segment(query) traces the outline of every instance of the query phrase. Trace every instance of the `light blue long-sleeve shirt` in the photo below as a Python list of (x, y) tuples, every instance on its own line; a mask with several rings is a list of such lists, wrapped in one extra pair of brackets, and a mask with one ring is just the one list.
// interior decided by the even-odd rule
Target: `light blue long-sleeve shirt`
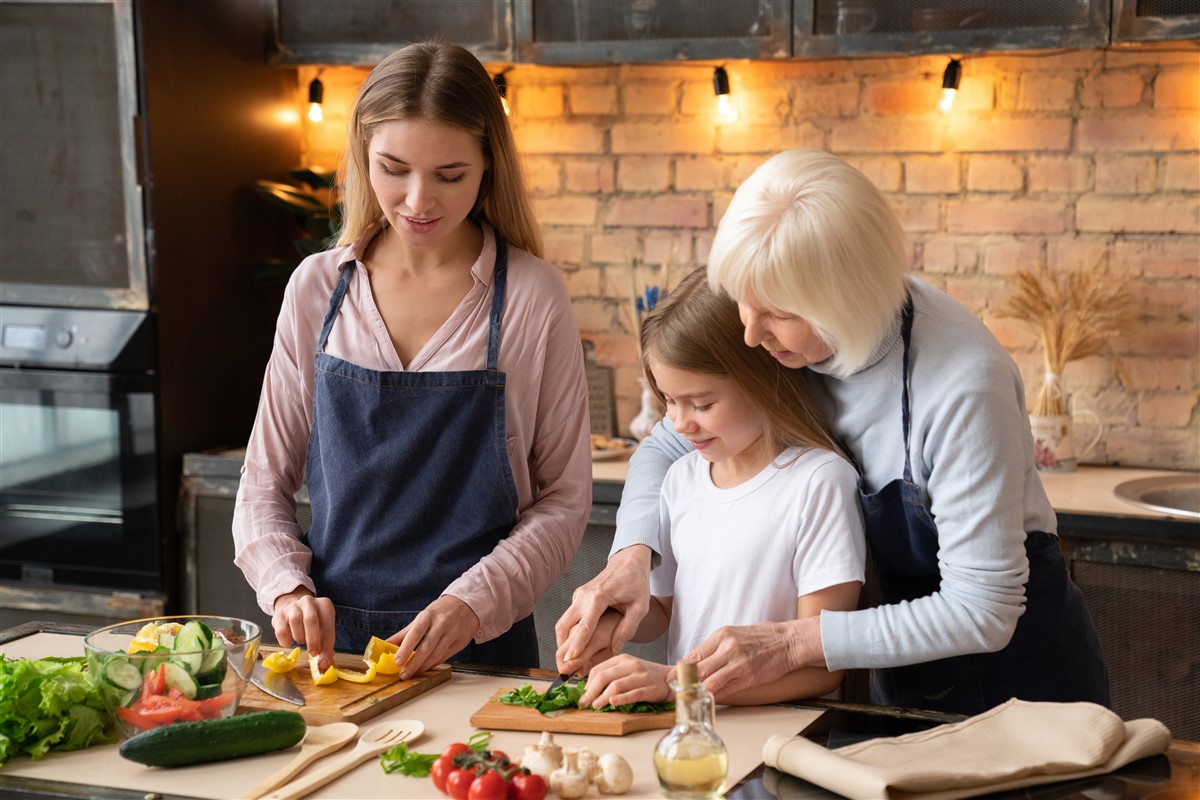
[[(851, 612), (824, 611), (821, 616), (822, 642), (829, 670), (893, 667), (970, 653), (1000, 650), (1007, 644), (1024, 607), (1028, 566), (1024, 546), (1027, 531), (1058, 532), (1055, 515), (1033, 464), (1033, 449), (1020, 373), (1012, 359), (977, 317), (950, 297), (913, 277), (907, 278), (915, 312), (910, 353), (911, 457), (913, 476), (938, 526), (939, 592), (914, 601)], [(844, 379), (832, 378), (819, 363), (806, 369), (810, 387), (832, 431), (862, 468), (864, 491), (874, 492), (902, 475), (904, 459), (901, 407), (902, 344), (898, 320), (866, 366)], [(632, 456), (619, 510), (613, 552), (637, 543), (658, 550), (658, 494), (667, 468), (691, 446), (674, 431), (668, 418), (660, 423)]]

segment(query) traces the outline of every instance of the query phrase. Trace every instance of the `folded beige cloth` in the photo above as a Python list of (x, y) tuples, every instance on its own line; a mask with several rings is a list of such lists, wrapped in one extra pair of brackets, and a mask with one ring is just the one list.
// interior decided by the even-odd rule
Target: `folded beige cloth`
[(1109, 772), (1135, 760), (1166, 752), (1172, 739), (1167, 728), (1158, 720), (1144, 719), (1125, 722), (1107, 708), (1091, 703), (1030, 702), (1015, 699), (965, 720), (902, 736), (876, 739), (832, 750), (801, 737), (773, 736), (764, 744), (763, 763), (855, 800), (951, 800), (1045, 783), (1076, 779)]

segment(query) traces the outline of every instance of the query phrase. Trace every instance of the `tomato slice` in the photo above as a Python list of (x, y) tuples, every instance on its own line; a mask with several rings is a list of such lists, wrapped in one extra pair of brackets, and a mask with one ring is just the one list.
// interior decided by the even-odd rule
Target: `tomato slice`
[(143, 731), (158, 727), (159, 724), (143, 717), (139, 712), (130, 707), (117, 707), (115, 713), (124, 721)]
[(141, 694), (142, 698), (163, 694), (166, 690), (165, 671), (165, 664), (160, 664), (159, 666), (148, 671), (144, 676)]
[(200, 713), (207, 719), (211, 719), (220, 716), (221, 710), (236, 700), (236, 692), (228, 692), (201, 701), (197, 701), (197, 706)]

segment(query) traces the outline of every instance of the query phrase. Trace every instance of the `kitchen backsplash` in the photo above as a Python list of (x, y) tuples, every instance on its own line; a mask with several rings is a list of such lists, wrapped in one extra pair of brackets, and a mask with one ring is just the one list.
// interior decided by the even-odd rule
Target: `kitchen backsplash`
[[(1131, 333), (1110, 342), (1106, 353), (1069, 364), (1065, 378), (1077, 405), (1099, 413), (1105, 433), (1088, 462), (1179, 469), (1200, 469), (1200, 52), (1180, 46), (965, 56), (959, 96), (950, 112), (938, 110), (945, 56), (725, 62), (739, 119), (721, 122), (712, 89), (713, 63), (568, 67), (491, 65), (493, 73), (505, 68), (513, 122), (552, 260), (565, 272), (582, 334), (595, 343), (598, 362), (615, 367), (618, 427), (624, 430), (639, 408), (639, 367), (628, 314), (630, 260), (644, 263), (643, 281), (655, 282), (662, 262), (673, 260), (671, 283), (705, 261), (713, 232), (735, 188), (756, 166), (780, 148), (827, 148), (858, 166), (891, 198), (910, 239), (912, 270), (972, 308), (1010, 351), (1022, 369), (1030, 402), (1041, 380), (1041, 354), (1029, 329), (998, 314), (1010, 272), (1045, 264), (1058, 272), (1080, 266), (1134, 277), (1139, 318)], [(367, 69), (325, 67), (325, 122), (304, 124), (302, 151), (307, 163), (335, 167), (343, 144), (347, 112)], [(300, 68), (296, 104), (301, 105), (316, 68)]]

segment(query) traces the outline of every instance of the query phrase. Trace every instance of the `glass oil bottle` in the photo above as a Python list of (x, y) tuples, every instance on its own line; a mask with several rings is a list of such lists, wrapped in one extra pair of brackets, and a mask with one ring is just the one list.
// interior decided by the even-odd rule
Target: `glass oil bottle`
[(680, 661), (677, 665), (677, 682), (672, 682), (671, 687), (676, 693), (676, 724), (657, 744), (654, 755), (654, 762), (661, 790), (664, 796), (678, 800), (697, 800), (720, 797), (720, 790), (726, 778), (728, 766), (727, 748), (714, 730), (714, 698), (699, 681), (696, 664)]

